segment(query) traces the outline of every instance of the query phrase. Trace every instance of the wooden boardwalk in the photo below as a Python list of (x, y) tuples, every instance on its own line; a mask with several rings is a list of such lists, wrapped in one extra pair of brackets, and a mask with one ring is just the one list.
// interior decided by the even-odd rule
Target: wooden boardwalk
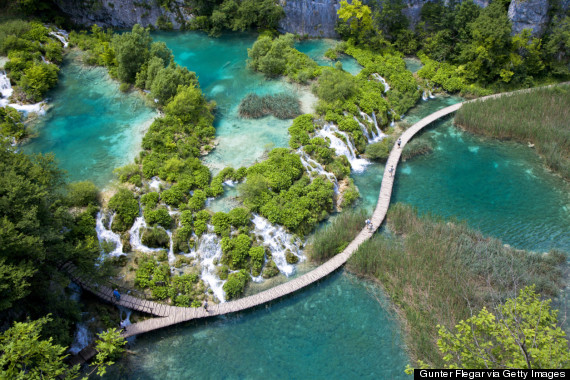
[[(119, 303), (114, 299), (111, 288), (98, 285), (92, 282), (81, 280), (80, 276), (74, 275), (75, 269), (70, 266), (65, 268), (79, 285), (105, 300), (131, 309), (150, 314), (157, 317), (132, 324), (122, 334), (125, 338), (195, 319), (206, 318), (241, 311), (265, 304), (298, 291), (322, 279), (343, 266), (363, 242), (369, 239), (380, 226), (384, 220), (389, 207), (395, 175), (402, 150), (414, 135), (433, 122), (458, 110), (466, 102), (462, 102), (445, 108), (433, 113), (414, 124), (400, 136), (401, 146), (394, 144), (386, 164), (377, 205), (371, 218), (372, 228), (364, 227), (351, 243), (343, 251), (315, 269), (297, 278), (257, 294), (225, 303), (210, 306), (207, 311), (202, 308), (192, 308), (176, 307), (153, 302), (123, 294)], [(492, 95), (474, 100), (483, 100), (500, 96), (510, 93)], [(533, 89), (525, 89), (514, 92), (527, 92)], [(569, 83), (561, 83), (557, 85), (564, 85)]]

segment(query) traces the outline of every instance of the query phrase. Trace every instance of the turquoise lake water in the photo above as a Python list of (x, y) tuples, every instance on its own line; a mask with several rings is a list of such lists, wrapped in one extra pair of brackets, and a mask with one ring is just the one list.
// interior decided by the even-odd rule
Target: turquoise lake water
[[(139, 337), (132, 350), (138, 353), (123, 363), (131, 375), (121, 376), (119, 367), (113, 370), (114, 377), (143, 378), (399, 378), (407, 361), (395, 323), (384, 305), (371, 294), (371, 286), (345, 274), (338, 274), (316, 286), (269, 307), (211, 321), (172, 328)], [(436, 152), (402, 164), (398, 169), (393, 201), (412, 203), (422, 212), (431, 212), (448, 217), (454, 216), (515, 247), (540, 251), (556, 247), (570, 251), (570, 189), (568, 184), (545, 170), (535, 152), (522, 145), (480, 138), (454, 129), (449, 120), (435, 124), (425, 133), (435, 140)], [(90, 178), (102, 186), (108, 182), (113, 168), (130, 162), (140, 142), (143, 127), (154, 114), (137, 95), (124, 95), (102, 69), (87, 69), (67, 61), (60, 73), (60, 86), (50, 94), (53, 107), (39, 127), (39, 135), (24, 150), (39, 152), (55, 151), (63, 169), (69, 170), (71, 180)], [(239, 119), (236, 106), (249, 91), (260, 94), (290, 91), (307, 98), (302, 90), (282, 81), (265, 81), (263, 77), (246, 69), (247, 50), (257, 37), (252, 34), (234, 34), (215, 39), (193, 32), (155, 32), (152, 36), (165, 42), (174, 52), (177, 62), (197, 72), (202, 87), (207, 96), (219, 104), (216, 123), (219, 146), (205, 161), (215, 170), (228, 165), (236, 167), (253, 163), (271, 146), (287, 146), (287, 129), (291, 122), (270, 117), (254, 121)], [(353, 177), (362, 194), (361, 206), (372, 209), (376, 203), (383, 170), (383, 165), (372, 164), (364, 172)], [(462, 99), (451, 97), (439, 97), (420, 104), (406, 115), (405, 122), (412, 123), (437, 110)], [(328, 40), (309, 40), (299, 43), (298, 47), (321, 64), (327, 63), (321, 55), (331, 46)], [(228, 211), (235, 189), (230, 189), (228, 198), (211, 203), (211, 209)]]
[(397, 324), (386, 310), (388, 306), (385, 299), (375, 286), (363, 282), (348, 274), (339, 273), (304, 291), (266, 308), (215, 319), (207, 323), (197, 323), (139, 336), (133, 349), (136, 353), (112, 369), (107, 379), (318, 379), (405, 379), (403, 371), (408, 360), (402, 348)]
[(91, 180), (101, 187), (105, 186), (113, 178), (112, 169), (131, 162), (138, 153), (144, 132), (156, 115), (155, 111), (145, 105), (145, 101), (136, 94), (124, 94), (120, 92), (118, 83), (109, 77), (104, 68), (91, 68), (83, 66), (68, 56), (61, 68), (59, 76), (59, 85), (48, 94), (51, 107), (46, 116), (40, 119), (36, 127), (38, 136), (22, 148), (27, 153), (55, 153), (60, 167), (68, 172), (69, 181)]

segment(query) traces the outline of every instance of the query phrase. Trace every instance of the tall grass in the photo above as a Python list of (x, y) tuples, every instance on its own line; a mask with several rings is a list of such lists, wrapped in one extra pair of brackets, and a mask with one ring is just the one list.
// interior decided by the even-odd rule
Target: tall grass
[(314, 236), (307, 250), (310, 259), (317, 262), (323, 262), (343, 251), (346, 246), (353, 240), (364, 226), (367, 215), (363, 210), (354, 211), (352, 210), (344, 212), (335, 218), (331, 224), (317, 231)]
[(401, 157), (404, 162), (414, 157), (431, 153), (434, 149), (434, 144), (433, 140), (427, 137), (420, 136), (407, 143), (405, 147), (403, 148)]
[(562, 175), (566, 179), (570, 181), (570, 86), (565, 85), (548, 88), (543, 88), (482, 101), (477, 101), (465, 104), (459, 109), (455, 118), (455, 123), (470, 131), (502, 139), (511, 139), (525, 143), (530, 142), (535, 144), (538, 153), (544, 157), (547, 166)]
[(512, 249), (504, 246), (499, 240), (487, 237), (461, 223), (449, 222), (430, 215), (419, 217), (411, 206), (396, 203), (388, 212), (388, 226), (394, 233), (393, 237), (379, 235), (364, 243), (348, 262), (348, 269), (358, 274), (375, 277), (381, 283), (394, 303), (404, 323), (407, 337), (407, 344), (413, 360), (422, 359), (439, 368), (444, 364), (437, 348), (437, 324), (452, 328), (461, 320), (465, 319), (485, 306), (489, 308), (514, 295), (518, 289), (531, 284), (537, 284), (537, 291), (546, 296), (554, 296), (562, 284), (563, 265), (567, 262), (562, 252), (553, 251), (545, 255)]
[(283, 93), (272, 95), (259, 96), (250, 92), (241, 102), (239, 108), (239, 113), (241, 117), (248, 118), (260, 118), (265, 116), (272, 115), (280, 119), (291, 119), (301, 115), (300, 101), (293, 95)]

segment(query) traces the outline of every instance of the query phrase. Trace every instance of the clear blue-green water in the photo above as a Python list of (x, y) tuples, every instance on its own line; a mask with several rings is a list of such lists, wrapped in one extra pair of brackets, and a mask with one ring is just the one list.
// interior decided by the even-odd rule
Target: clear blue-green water
[(284, 300), (264, 308), (212, 320), (208, 322), (176, 327), (138, 337), (132, 350), (136, 353), (113, 368), (107, 379), (330, 379), (400, 379), (405, 377), (403, 370), (408, 360), (401, 346), (398, 325), (387, 311), (388, 303), (375, 286), (363, 282), (348, 274), (337, 273), (324, 281)]
[(187, 67), (198, 75), (200, 86), (208, 98), (215, 101), (218, 106), (215, 124), (218, 143), (218, 147), (204, 159), (205, 163), (215, 171), (227, 166), (237, 167), (250, 165), (262, 157), (264, 152), (273, 147), (288, 147), (288, 129), (292, 122), (291, 120), (280, 120), (272, 116), (256, 119), (244, 119), (239, 117), (238, 108), (241, 101), (248, 93), (255, 93), (260, 95), (287, 92), (293, 93), (302, 99), (307, 91), (281, 80), (266, 80), (263, 75), (254, 72), (246, 67), (247, 51), (255, 41), (258, 35), (251, 33), (239, 33), (227, 34), (219, 38), (211, 38), (200, 32), (155, 32), (151, 35), (156, 40), (165, 42), (173, 52), (176, 63)]
[(22, 147), (26, 153), (54, 153), (59, 163), (59, 167), (67, 171), (69, 181), (91, 180), (101, 187), (105, 186), (113, 177), (112, 170), (131, 162), (138, 153), (144, 132), (156, 115), (154, 110), (146, 106), (143, 98), (137, 94), (124, 94), (120, 92), (118, 83), (109, 77), (105, 69), (85, 67), (76, 61), (73, 55), (65, 60), (59, 75), (59, 85), (48, 94), (51, 107), (46, 116), (40, 119), (35, 128), (38, 136)]
[[(297, 42), (295, 46), (297, 50), (308, 55), (312, 59), (317, 62), (320, 66), (333, 66), (334, 62), (324, 56), (325, 52), (329, 49), (335, 47), (338, 41), (329, 39), (308, 39)], [(338, 59), (342, 64), (343, 69), (353, 75), (357, 75), (362, 70), (362, 66), (352, 57), (347, 55), (341, 54)]]
[(417, 72), (423, 66), (421, 62), (418, 58), (406, 57), (408, 58), (404, 58), (404, 60), (406, 64), (406, 68), (413, 73)]

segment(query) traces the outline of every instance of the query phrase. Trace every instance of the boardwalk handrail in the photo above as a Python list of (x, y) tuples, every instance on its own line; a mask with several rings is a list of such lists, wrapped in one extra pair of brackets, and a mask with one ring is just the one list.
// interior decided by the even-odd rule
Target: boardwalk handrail
[[(466, 101), (449, 106), (431, 114), (419, 121), (403, 132), (400, 138), (400, 146), (395, 142), (386, 163), (377, 205), (371, 218), (372, 228), (365, 226), (348, 246), (343, 251), (313, 270), (292, 280), (251, 296), (220, 304), (210, 306), (207, 311), (202, 308), (192, 308), (176, 307), (157, 303), (132, 297), (133, 309), (143, 311), (149, 309), (149, 303), (156, 309), (149, 313), (163, 317), (145, 320), (129, 326), (122, 336), (128, 337), (191, 320), (238, 312), (264, 304), (295, 292), (327, 276), (345, 264), (346, 262), (362, 243), (370, 238), (383, 222), (389, 207), (396, 170), (403, 149), (410, 140), (422, 129), (433, 122), (458, 110)], [(478, 101), (518, 92), (527, 92), (534, 89), (524, 89), (512, 92), (487, 96), (474, 101)], [(96, 294), (107, 300), (112, 299), (112, 290), (108, 289)], [(557, 85), (566, 85), (570, 82), (564, 82)]]

